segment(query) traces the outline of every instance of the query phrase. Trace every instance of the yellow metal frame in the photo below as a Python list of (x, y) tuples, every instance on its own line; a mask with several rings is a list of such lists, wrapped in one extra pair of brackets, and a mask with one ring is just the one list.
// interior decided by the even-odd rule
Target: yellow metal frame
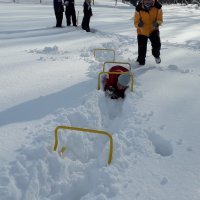
[(96, 51), (112, 51), (113, 53), (113, 61), (115, 61), (115, 50), (111, 49), (101, 48), (96, 48), (98, 49), (94, 49), (94, 56), (96, 60)]
[[(112, 135), (107, 132), (98, 130), (88, 129), (75, 127), (65, 126), (57, 126), (55, 129), (55, 141), (53, 149), (53, 151), (56, 151), (58, 146), (58, 130), (61, 129), (69, 130), (80, 131), (85, 132), (94, 133), (102, 135), (104, 135), (108, 136), (110, 143), (110, 148), (108, 160), (108, 164), (111, 164), (112, 160), (113, 148), (113, 140)], [(65, 151), (61, 150), (61, 154), (62, 153)]]
[(101, 75), (104, 74), (130, 74), (131, 78), (131, 86), (130, 90), (133, 92), (134, 78), (134, 77), (133, 73), (127, 72), (129, 73), (125, 72), (103, 72), (105, 71), (101, 72), (98, 74), (98, 90), (100, 90), (101, 84)]
[(127, 68), (130, 72), (131, 70), (131, 64), (127, 62), (122, 62), (112, 61), (114, 62), (110, 61), (105, 61), (107, 62), (104, 62), (102, 71), (104, 72), (105, 70), (105, 65), (108, 64), (125, 64), (129, 66), (129, 69)]

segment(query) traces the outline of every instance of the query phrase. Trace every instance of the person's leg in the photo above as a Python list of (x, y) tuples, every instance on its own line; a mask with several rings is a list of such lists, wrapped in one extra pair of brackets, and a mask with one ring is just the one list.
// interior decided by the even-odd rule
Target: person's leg
[(138, 44), (138, 56), (137, 61), (138, 61), (140, 65), (144, 65), (145, 63), (146, 54), (147, 50), (147, 45), (148, 37), (143, 35), (139, 35), (137, 36)]
[(63, 14), (63, 12), (61, 12), (59, 16), (59, 20), (60, 24), (59, 24), (61, 28), (62, 26)]
[(81, 26), (82, 26), (82, 29), (86, 30), (86, 18), (84, 14), (83, 18)]
[(160, 39), (159, 30), (156, 30), (150, 34), (149, 38), (151, 42), (152, 48), (152, 54), (155, 58), (159, 58), (160, 56), (161, 43)]
[(70, 26), (71, 24), (70, 15), (70, 11), (69, 6), (66, 6), (66, 11), (65, 12), (67, 24), (67, 26)]
[(73, 26), (77, 26), (76, 19), (76, 14), (74, 6), (73, 6), (71, 10), (71, 13)]
[(62, 11), (61, 18), (61, 27), (62, 25), (63, 17), (63, 13)]
[(56, 19), (57, 23), (56, 21), (56, 27), (61, 27), (62, 26), (63, 14), (62, 12), (58, 12), (54, 13), (56, 14)]
[(90, 32), (90, 25), (89, 27), (90, 20), (90, 16), (88, 16), (86, 20), (86, 31), (89, 32)]
[(59, 20), (59, 16), (58, 12), (55, 12), (56, 22), (56, 27), (58, 27), (59, 23), (58, 24)]

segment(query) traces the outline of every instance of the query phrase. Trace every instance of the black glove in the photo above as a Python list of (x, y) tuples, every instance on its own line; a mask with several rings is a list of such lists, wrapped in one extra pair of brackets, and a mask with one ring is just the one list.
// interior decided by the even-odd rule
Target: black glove
[(115, 88), (111, 86), (105, 91), (105, 95), (110, 98), (113, 99), (118, 99), (119, 97), (117, 93)]
[(153, 27), (154, 29), (158, 29), (159, 25), (156, 21), (154, 22), (153, 23)]
[(105, 90), (105, 95), (110, 98), (113, 99), (117, 99), (118, 97), (116, 93), (116, 89), (111, 86), (110, 85), (106, 91)]
[(110, 98), (113, 99), (118, 99), (120, 97), (114, 92), (111, 96)]
[(143, 21), (142, 20), (141, 18), (138, 24), (138, 27), (142, 28), (144, 25)]
[(110, 86), (106, 89), (105, 94), (106, 96), (111, 97), (115, 90), (112, 86)]

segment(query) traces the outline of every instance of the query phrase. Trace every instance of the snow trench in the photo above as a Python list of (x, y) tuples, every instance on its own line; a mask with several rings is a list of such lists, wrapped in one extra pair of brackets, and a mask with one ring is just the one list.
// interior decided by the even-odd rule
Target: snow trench
[[(158, 156), (165, 157), (173, 154), (173, 149), (171, 143), (163, 138), (154, 131), (145, 126), (153, 114), (152, 112), (148, 113), (143, 113), (137, 109), (137, 103), (142, 97), (140, 91), (131, 92), (127, 90), (127, 96), (125, 100), (111, 100), (106, 98), (102, 90), (98, 91), (93, 86), (97, 84), (97, 79), (96, 75), (102, 64), (100, 61), (94, 59), (92, 54), (84, 53), (88, 51), (82, 50), (81, 57), (89, 64), (89, 70), (88, 75), (93, 79), (85, 84), (85, 87), (89, 87), (94, 88), (82, 97), (81, 104), (75, 107), (61, 108), (54, 113), (44, 118), (41, 124), (37, 123), (31, 126), (25, 128), (25, 130), (33, 139), (31, 144), (22, 146), (18, 151), (16, 161), (11, 162), (9, 168), (1, 169), (0, 180), (1, 185), (0, 190), (0, 195), (2, 200), (13, 199), (17, 200), (38, 199), (65, 200), (68, 195), (70, 200), (96, 200), (100, 200), (111, 199), (120, 193), (119, 187), (126, 186), (130, 183), (130, 177), (124, 176), (125, 171), (130, 168), (129, 160), (137, 161), (137, 157), (141, 155), (150, 156)], [(100, 135), (82, 132), (77, 132), (69, 130), (59, 130), (59, 151), (63, 145), (67, 148), (62, 156), (51, 150), (54, 143), (54, 128), (59, 125), (63, 125), (100, 130), (108, 132), (112, 135), (114, 143), (113, 158), (111, 165), (107, 164), (109, 149), (109, 142), (107, 137)], [(52, 49), (57, 52), (59, 50), (55, 47)], [(110, 47), (109, 43), (104, 47)], [(50, 51), (46, 47), (45, 51)]]

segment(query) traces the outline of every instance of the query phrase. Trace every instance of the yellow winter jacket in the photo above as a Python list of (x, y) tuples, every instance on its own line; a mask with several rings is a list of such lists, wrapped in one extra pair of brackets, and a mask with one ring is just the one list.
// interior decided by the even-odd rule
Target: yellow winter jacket
[[(148, 37), (155, 29), (153, 26), (153, 23), (156, 22), (160, 25), (161, 25), (163, 21), (163, 17), (162, 6), (157, 0), (155, 1), (153, 6), (151, 7), (149, 11), (145, 10), (144, 3), (143, 5), (143, 0), (136, 6), (136, 9), (134, 19), (134, 24), (137, 29), (138, 36), (139, 35), (144, 35)], [(138, 27), (138, 24), (140, 20), (142, 20), (144, 24), (142, 28)]]

